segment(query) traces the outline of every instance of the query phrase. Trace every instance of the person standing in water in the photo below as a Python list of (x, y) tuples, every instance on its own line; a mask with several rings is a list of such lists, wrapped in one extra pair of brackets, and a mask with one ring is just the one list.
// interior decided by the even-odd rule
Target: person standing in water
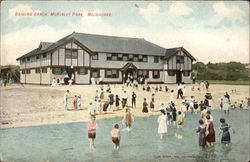
[(206, 146), (206, 133), (205, 135), (206, 130), (206, 126), (203, 121), (204, 120), (199, 120), (199, 123), (200, 125), (196, 131), (198, 134), (199, 132), (199, 141), (198, 139), (199, 146), (204, 147)]
[(176, 121), (177, 111), (175, 107), (176, 106), (172, 106), (172, 110), (173, 122), (174, 127), (176, 123)]
[(133, 123), (134, 119), (132, 115), (132, 114), (128, 108), (127, 108), (124, 115), (123, 119), (123, 123), (124, 123), (128, 131), (130, 131), (132, 126), (132, 121)]
[(159, 123), (158, 128), (158, 132), (160, 136), (160, 139), (162, 139), (166, 137), (167, 131), (167, 118), (164, 110), (162, 109), (160, 110), (162, 114), (158, 117), (158, 125)]
[(115, 145), (114, 144), (114, 149), (118, 150), (120, 146), (120, 140), (121, 134), (119, 129), (119, 125), (117, 124), (115, 124), (115, 125), (111, 132), (112, 140), (112, 141)]
[(69, 91), (68, 89), (64, 95), (64, 105), (65, 109), (68, 109), (68, 105), (69, 95)]
[(95, 120), (94, 116), (87, 124), (87, 128), (89, 143), (89, 147), (90, 149), (94, 149), (95, 145), (94, 146), (94, 141), (96, 137), (96, 131), (97, 125), (95, 121)]
[(132, 108), (135, 107), (136, 109), (136, 97), (137, 97), (134, 91), (132, 94)]
[(201, 117), (204, 123), (205, 122), (206, 122), (207, 111), (205, 106), (201, 113)]
[(209, 146), (213, 146), (215, 141), (215, 132), (212, 120), (210, 120), (210, 115), (208, 115), (206, 116), (207, 122), (206, 126), (207, 130), (208, 133), (206, 137), (207, 145)]
[(225, 95), (224, 94), (223, 103), (223, 107), (224, 113), (229, 115), (229, 107), (230, 103), (229, 105), (229, 100), (227, 96)]
[[(221, 143), (226, 145), (227, 146), (231, 141), (230, 134), (229, 130), (231, 129), (230, 125), (226, 123), (224, 118), (221, 118), (220, 121), (221, 123), (219, 136), (222, 132)], [(233, 132), (234, 134), (234, 129)]]
[(148, 113), (148, 107), (147, 109), (148, 103), (146, 102), (146, 98), (144, 98), (143, 107), (142, 112), (144, 113)]
[(185, 117), (183, 113), (179, 111), (178, 114), (178, 123), (177, 128), (181, 127), (182, 128), (184, 124)]

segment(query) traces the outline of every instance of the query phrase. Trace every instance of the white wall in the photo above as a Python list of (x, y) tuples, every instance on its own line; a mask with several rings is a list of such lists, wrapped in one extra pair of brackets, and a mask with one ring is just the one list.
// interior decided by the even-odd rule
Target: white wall
[(31, 69), (30, 72), (30, 74), (26, 74), (26, 83), (40, 84), (40, 73), (35, 73), (35, 69)]
[(90, 72), (88, 69), (88, 73), (85, 75), (80, 75), (76, 73), (78, 72), (74, 73), (77, 75), (75, 77), (76, 81), (75, 79), (76, 84), (89, 84), (90, 82)]

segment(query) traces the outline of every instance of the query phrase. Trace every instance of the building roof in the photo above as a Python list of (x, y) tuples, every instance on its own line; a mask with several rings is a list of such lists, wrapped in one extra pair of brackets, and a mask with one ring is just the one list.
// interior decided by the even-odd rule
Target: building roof
[(182, 47), (175, 47), (177, 48), (172, 48), (166, 49), (165, 55), (164, 59), (167, 59), (173, 55), (175, 55), (177, 52), (182, 51), (193, 60), (196, 60), (189, 52)]
[(32, 56), (36, 55), (40, 53), (46, 49), (54, 43), (48, 42), (41, 42), (38, 48), (35, 49), (22, 56), (18, 58), (17, 59), (17, 60), (23, 58)]
[(22, 58), (31, 56), (39, 54), (46, 53), (60, 46), (73, 39), (75, 40), (91, 51), (93, 52), (114, 53), (140, 54), (145, 55), (165, 56), (169, 56), (176, 51), (177, 48), (167, 49), (140, 38), (119, 37), (115, 36), (109, 36), (92, 34), (80, 33), (73, 32), (73, 33), (53, 43), (47, 42), (41, 42), (38, 48), (33, 50), (26, 54), (16, 59), (18, 60)]

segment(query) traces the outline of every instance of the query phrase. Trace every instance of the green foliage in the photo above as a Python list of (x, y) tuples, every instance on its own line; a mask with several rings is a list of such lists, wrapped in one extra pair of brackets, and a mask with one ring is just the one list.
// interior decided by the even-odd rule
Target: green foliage
[(201, 62), (198, 62), (193, 65), (193, 72), (197, 77), (198, 80), (225, 80), (230, 81), (243, 80), (248, 81), (249, 79), (249, 72), (246, 70), (245, 65), (238, 62), (220, 63), (211, 63), (205, 64)]
[[(0, 78), (4, 80), (5, 79), (7, 79), (9, 81), (11, 78), (15, 83), (19, 83), (20, 81), (20, 67), (15, 65), (6, 65), (4, 66), (0, 66), (1, 72), (1, 74)], [(11, 70), (7, 72), (6, 72), (6, 68), (9, 69)]]

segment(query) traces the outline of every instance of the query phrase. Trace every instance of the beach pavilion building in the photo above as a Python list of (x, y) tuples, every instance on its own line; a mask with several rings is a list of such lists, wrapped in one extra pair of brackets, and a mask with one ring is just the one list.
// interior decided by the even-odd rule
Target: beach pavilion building
[(167, 49), (147, 41), (143, 39), (89, 34), (72, 32), (73, 33), (55, 42), (41, 42), (37, 48), (22, 56), (16, 59), (20, 62), (20, 77), (21, 83), (46, 85), (52, 83), (53, 78), (61, 78), (65, 76), (65, 74), (69, 76), (70, 79), (73, 74), (75, 84), (91, 84), (91, 78), (97, 79), (102, 78), (103, 83), (122, 83), (125, 78), (129, 75), (133, 75), (135, 79), (141, 76), (145, 77), (148, 83), (181, 83), (179, 82), (191, 83), (191, 79), (192, 63), (195, 59), (189, 52), (182, 47)]

